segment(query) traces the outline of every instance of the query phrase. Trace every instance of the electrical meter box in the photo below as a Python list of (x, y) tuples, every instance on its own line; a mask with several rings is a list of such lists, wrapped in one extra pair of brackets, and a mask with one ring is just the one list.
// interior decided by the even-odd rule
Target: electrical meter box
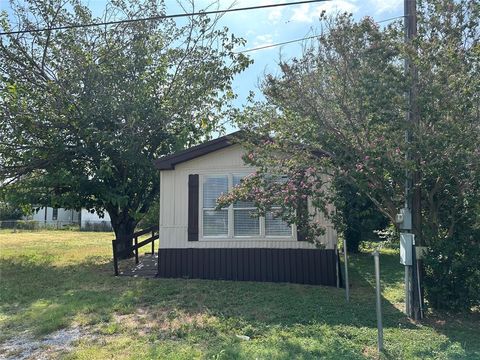
[(396, 217), (396, 221), (399, 225), (399, 228), (402, 230), (411, 231), (412, 229), (412, 215), (410, 209), (406, 208), (402, 208), (399, 213)]
[(412, 259), (412, 251), (414, 243), (414, 234), (408, 233), (401, 233), (400, 236), (400, 262), (402, 265), (411, 266), (413, 262)]

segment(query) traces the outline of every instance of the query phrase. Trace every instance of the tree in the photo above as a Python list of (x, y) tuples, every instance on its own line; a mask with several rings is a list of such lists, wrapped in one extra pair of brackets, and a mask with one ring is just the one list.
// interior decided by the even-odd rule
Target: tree
[(358, 253), (360, 244), (362, 240), (380, 240), (374, 231), (377, 230), (384, 230), (388, 224), (388, 220), (376, 207), (368, 197), (363, 194), (352, 184), (340, 178), (335, 178), (335, 188), (337, 192), (336, 196), (335, 207), (341, 216), (343, 228), (343, 234), (345, 238), (349, 252)]
[[(304, 220), (295, 217), (298, 199), (308, 194), (323, 212), (328, 196), (315, 181), (309, 181), (312, 170), (326, 172), (331, 178), (348, 182), (371, 200), (381, 212), (393, 222), (404, 200), (405, 169), (419, 173), (419, 179), (413, 186), (421, 190), (422, 226), (421, 236), (428, 247), (431, 261), (427, 261), (427, 275), (432, 283), (442, 281), (442, 271), (434, 265), (443, 257), (453, 257), (452, 249), (458, 250), (456, 258), (469, 258), (479, 246), (479, 237), (472, 235), (479, 223), (480, 183), (480, 66), (479, 28), (480, 8), (477, 1), (430, 0), (421, 2), (418, 14), (418, 36), (409, 44), (404, 43), (401, 22), (396, 22), (383, 28), (367, 17), (356, 23), (349, 14), (341, 14), (333, 18), (321, 17), (323, 31), (316, 41), (304, 47), (303, 57), (279, 64), (281, 71), (278, 76), (268, 75), (262, 84), (267, 102), (254, 104), (237, 118), (240, 126), (251, 131), (243, 141), (251, 153), (246, 160), (261, 170), (249, 179), (226, 200), (232, 201), (241, 196), (265, 195), (263, 191), (252, 192), (253, 185), (267, 183), (271, 173), (283, 173), (288, 179), (296, 179), (291, 185), (304, 183), (305, 187), (296, 187), (292, 197), (282, 199), (286, 210), (280, 215), (298, 223)], [(404, 95), (412, 79), (404, 75), (403, 60), (407, 56), (418, 68), (418, 110), (421, 122), (414, 129), (411, 143), (405, 141), (407, 101)], [(471, 261), (467, 272), (451, 266), (448, 270), (456, 280), (455, 285), (466, 289), (462, 304), (467, 307), (478, 304), (479, 285), (480, 277), (480, 273)], [(446, 248), (439, 244), (457, 242), (458, 246)], [(268, 206), (271, 201), (258, 196), (258, 201)], [(438, 297), (439, 292), (434, 293), (427, 288), (427, 296)], [(406, 159), (407, 150), (418, 162)], [(338, 225), (342, 220), (329, 212)], [(316, 224), (306, 221), (308, 226), (316, 229)], [(271, 139), (259, 142), (258, 136)], [(448, 299), (444, 299), (441, 304), (448, 306)]]
[[(77, 209), (83, 207), (99, 212), (108, 211), (121, 249), (128, 246), (135, 227), (150, 207), (159, 190), (158, 175), (152, 164), (154, 159), (185, 147), (209, 136), (229, 110), (229, 102), (234, 96), (231, 86), (232, 77), (247, 67), (250, 62), (244, 55), (233, 53), (233, 48), (245, 41), (230, 34), (226, 28), (217, 29), (218, 18), (201, 15), (187, 18), (182, 26), (165, 17), (147, 21), (135, 21), (106, 26), (94, 26), (8, 35), (0, 37), (0, 117), (0, 142), (2, 189), (11, 201)], [(80, 0), (28, 1), (11, 1), (13, 15), (2, 14), (0, 18), (1, 30), (6, 31), (13, 29), (13, 18), (21, 29), (49, 28), (74, 24), (86, 24), (115, 19), (131, 20), (165, 15), (165, 8), (162, 1), (117, 0), (109, 3), (102, 18), (96, 18)]]

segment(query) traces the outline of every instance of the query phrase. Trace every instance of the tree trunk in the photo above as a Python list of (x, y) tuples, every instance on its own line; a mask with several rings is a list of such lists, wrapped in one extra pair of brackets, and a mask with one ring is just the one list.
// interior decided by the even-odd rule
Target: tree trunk
[(119, 259), (127, 259), (133, 257), (133, 251), (124, 251), (130, 248), (133, 244), (133, 234), (135, 230), (137, 223), (132, 217), (128, 215), (128, 210), (124, 210), (119, 213), (113, 212), (108, 211), (110, 215), (111, 219), (111, 223), (115, 234), (116, 240), (117, 249), (119, 253), (118, 256)]
[(347, 225), (347, 229), (345, 230), (344, 235), (347, 242), (348, 250), (348, 251), (352, 253), (359, 253), (359, 247), (361, 240), (361, 232), (358, 231), (352, 228)]

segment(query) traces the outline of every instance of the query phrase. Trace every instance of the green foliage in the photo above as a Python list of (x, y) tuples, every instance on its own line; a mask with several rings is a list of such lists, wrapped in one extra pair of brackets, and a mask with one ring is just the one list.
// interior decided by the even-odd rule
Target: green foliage
[(359, 252), (361, 241), (381, 240), (377, 235), (377, 231), (383, 231), (388, 224), (388, 219), (383, 215), (366, 195), (359, 192), (357, 188), (352, 184), (337, 178), (335, 182), (335, 188), (337, 192), (335, 199), (335, 208), (340, 213), (343, 227), (343, 233), (347, 242), (348, 251), (356, 253)]
[(456, 233), (454, 237), (440, 240), (434, 243), (429, 247), (427, 255), (424, 260), (426, 265), (426, 289), (429, 303), (436, 308), (450, 310), (468, 310), (474, 307), (480, 306), (480, 268), (479, 264), (480, 254), (480, 229)]
[[(480, 129), (478, 116), (480, 109), (480, 47), (480, 8), (477, 1), (430, 0), (418, 2), (418, 35), (412, 42), (404, 43), (402, 22), (395, 22), (382, 28), (369, 17), (356, 22), (349, 14), (340, 14), (332, 18), (321, 16), (322, 34), (305, 48), (302, 57), (278, 64), (281, 70), (277, 76), (268, 75), (262, 85), (267, 101), (254, 104), (238, 117), (239, 126), (252, 132), (245, 137), (246, 146), (264, 173), (273, 172), (283, 163), (288, 163), (281, 168), (287, 178), (295, 177), (294, 171), (311, 167), (318, 169), (335, 182), (339, 180), (348, 183), (376, 206), (378, 210), (394, 224), (396, 215), (404, 205), (406, 172), (419, 174), (412, 187), (421, 194), (422, 226), (416, 240), (441, 254), (443, 245), (446, 257), (451, 251), (445, 244), (455, 244), (466, 264), (474, 257), (461, 242), (478, 222), (480, 197)], [(419, 125), (404, 121), (408, 106), (405, 95), (413, 79), (413, 72), (405, 76), (403, 62), (406, 57), (418, 69), (417, 103), (412, 110), (419, 115)], [(358, 205), (350, 201), (337, 209), (346, 212), (331, 216), (340, 231), (347, 230), (344, 219), (349, 217), (350, 206)], [(459, 280), (466, 286), (476, 279), (468, 270)], [(266, 146), (258, 140), (258, 136), (273, 139), (274, 146)], [(286, 201), (285, 206), (294, 210), (296, 201)], [(435, 272), (431, 262), (426, 262), (427, 272)], [(317, 195), (326, 203), (329, 197), (326, 193)], [(407, 128), (412, 134), (410, 141), (404, 139)], [(356, 215), (372, 218), (372, 214), (363, 214), (360, 208)], [(448, 281), (448, 277), (438, 277), (437, 282)], [(464, 297), (466, 307), (471, 301)]]
[(141, 228), (147, 228), (153, 226), (158, 226), (159, 222), (159, 216), (160, 206), (159, 197), (157, 196), (148, 211), (145, 215), (140, 221), (138, 226)]
[[(158, 175), (153, 165), (153, 160), (208, 138), (212, 130), (219, 129), (219, 121), (229, 113), (232, 94), (231, 82), (234, 75), (246, 68), (251, 63), (247, 57), (233, 52), (234, 47), (245, 42), (217, 25), (218, 19), (199, 14), (180, 25), (169, 19), (133, 22), (109, 26), (98, 26), (2, 37), (0, 41), (0, 116), (3, 120), (0, 124), (0, 173), (3, 190), (11, 201), (78, 209), (82, 207), (98, 211), (108, 210), (115, 231), (121, 239), (132, 233), (136, 225), (148, 211), (158, 192)], [(107, 19), (134, 19), (159, 16), (165, 13), (163, 1), (153, 0), (142, 1), (132, 0), (109, 2), (101, 18), (94, 17), (86, 4), (76, 0), (40, 2), (30, 1), (12, 1), (12, 15), (2, 14), (0, 24), (1, 30), (9, 30), (12, 21), (18, 22), (22, 28), (45, 28), (70, 24), (95, 23)]]
[(23, 214), (22, 210), (8, 203), (2, 202), (0, 202), (0, 221), (3, 220), (18, 220), (22, 218)]

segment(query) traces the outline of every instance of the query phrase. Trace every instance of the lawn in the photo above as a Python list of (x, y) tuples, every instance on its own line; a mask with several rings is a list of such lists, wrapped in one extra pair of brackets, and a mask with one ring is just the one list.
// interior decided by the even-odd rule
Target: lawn
[[(0, 358), (24, 356), (23, 349), (30, 347), (31, 357), (78, 359), (196, 359), (353, 359), (376, 358), (376, 326), (373, 282), (373, 258), (366, 254), (352, 257), (351, 277), (352, 287), (350, 304), (345, 303), (343, 290), (329, 287), (264, 283), (169, 279), (143, 279), (112, 276), (111, 245), (112, 234), (66, 231), (12, 232), (0, 231)], [(402, 288), (403, 270), (398, 261), (398, 254), (384, 252), (381, 257), (383, 295), (385, 351), (381, 359), (480, 359), (480, 318), (478, 314), (452, 315), (429, 314), (429, 319), (421, 324), (408, 321), (402, 313)]]

